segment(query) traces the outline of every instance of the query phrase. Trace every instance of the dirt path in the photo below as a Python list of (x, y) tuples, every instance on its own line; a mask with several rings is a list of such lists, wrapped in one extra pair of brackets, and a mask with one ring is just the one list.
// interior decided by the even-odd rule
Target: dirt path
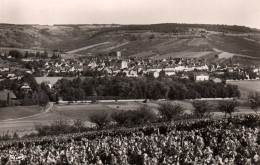
[(70, 51), (69, 51), (65, 53), (71, 54), (84, 50), (88, 50), (88, 49), (103, 45), (111, 43), (112, 42), (102, 42), (104, 43), (95, 44), (84, 47)]

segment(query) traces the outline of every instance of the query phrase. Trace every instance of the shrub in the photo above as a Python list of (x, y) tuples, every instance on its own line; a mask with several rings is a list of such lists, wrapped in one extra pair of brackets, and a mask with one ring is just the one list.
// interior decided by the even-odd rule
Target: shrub
[(41, 124), (35, 124), (35, 126), (34, 126), (36, 131), (37, 131), (39, 136), (56, 135), (64, 134), (72, 132), (71, 131), (71, 127), (68, 121), (63, 119), (58, 119), (54, 120), (51, 124), (47, 125)]
[(98, 112), (91, 114), (89, 118), (91, 122), (95, 123), (96, 124), (98, 128), (103, 128), (108, 125), (111, 121), (111, 119), (107, 112), (103, 112), (105, 111), (101, 112)]
[(173, 104), (169, 102), (164, 102), (166, 103), (161, 103), (159, 107), (158, 106), (158, 110), (160, 114), (161, 115), (163, 120), (168, 121), (172, 120), (172, 119), (181, 115), (184, 111), (183, 107), (179, 104)]
[(129, 111), (122, 111), (124, 110), (120, 111), (114, 112), (111, 114), (111, 118), (116, 122), (117, 122), (118, 125), (127, 125), (125, 124), (129, 123), (130, 115)]
[(142, 125), (144, 123), (148, 123), (153, 122), (157, 119), (156, 114), (152, 111), (151, 107), (147, 106), (148, 105), (144, 105), (142, 106), (137, 110), (137, 114), (143, 121)]
[(206, 114), (208, 116), (212, 110), (212, 106), (206, 101), (193, 101), (192, 104), (194, 108), (194, 115), (199, 117), (201, 118), (205, 117)]
[(140, 109), (134, 110), (124, 111), (114, 112), (111, 116), (114, 121), (117, 122), (118, 125), (139, 125), (147, 123), (150, 123), (156, 121), (157, 118), (155, 113), (153, 112), (149, 106), (145, 105), (144, 105), (139, 108)]
[(5, 100), (0, 100), (0, 107), (6, 107), (8, 104), (9, 103)]
[(84, 121), (80, 119), (77, 119), (73, 121), (73, 126), (75, 127), (75, 131), (78, 132), (80, 132), (84, 130), (85, 128), (85, 122)]

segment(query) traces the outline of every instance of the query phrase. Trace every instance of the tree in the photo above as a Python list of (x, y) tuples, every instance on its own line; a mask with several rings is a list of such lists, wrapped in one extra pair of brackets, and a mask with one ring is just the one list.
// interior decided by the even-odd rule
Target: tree
[(44, 59), (48, 58), (48, 53), (45, 49), (43, 56)]
[(145, 105), (141, 106), (139, 109), (138, 107), (137, 113), (138, 111), (138, 115), (143, 121), (143, 123), (147, 123), (152, 122), (156, 120), (156, 115), (151, 108), (151, 107), (148, 106), (148, 105)]
[(231, 116), (233, 112), (237, 111), (237, 108), (239, 105), (238, 101), (235, 99), (232, 100), (220, 101), (218, 105), (218, 108), (220, 112), (224, 112), (225, 114), (225, 118), (227, 113)]
[(10, 51), (9, 52), (9, 56), (13, 57), (17, 59), (21, 59), (22, 57), (22, 53), (16, 50), (12, 50)]
[(192, 104), (194, 108), (194, 114), (200, 116), (198, 117), (202, 118), (206, 115), (204, 114), (209, 114), (212, 110), (212, 108), (210, 104), (206, 101), (193, 101)]
[(111, 119), (107, 112), (103, 112), (105, 111), (101, 112), (96, 112), (90, 115), (89, 120), (90, 118), (90, 121), (96, 124), (98, 128), (103, 128), (108, 125), (111, 121)]
[(29, 56), (29, 54), (27, 50), (25, 53), (25, 58), (28, 58)]
[(254, 94), (250, 94), (248, 97), (247, 103), (248, 103), (250, 108), (255, 111), (256, 114), (257, 112), (260, 107), (260, 96), (257, 92)]
[(161, 115), (163, 119), (163, 120), (168, 121), (172, 120), (173, 118), (181, 115), (184, 111), (183, 107), (179, 104), (173, 104), (170, 102), (164, 102), (166, 103), (161, 103), (158, 108), (158, 110)]

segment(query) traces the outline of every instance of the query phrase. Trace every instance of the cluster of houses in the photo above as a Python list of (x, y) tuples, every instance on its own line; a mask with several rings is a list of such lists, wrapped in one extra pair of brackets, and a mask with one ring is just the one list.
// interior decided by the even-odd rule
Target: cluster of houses
[[(47, 77), (51, 73), (55, 73), (59, 74), (66, 73), (76, 73), (80, 75), (87, 71), (99, 71), (105, 74), (113, 76), (120, 74), (123, 74), (128, 77), (136, 77), (146, 75), (152, 75), (156, 78), (160, 76), (160, 72), (164, 72), (165, 75), (170, 76), (178, 74), (176, 73), (184, 72), (182, 73), (190, 72), (194, 73), (194, 79), (198, 81), (206, 81), (211, 79), (208, 73), (215, 73), (215, 75), (220, 75), (226, 72), (244, 72), (244, 66), (237, 64), (231, 66), (227, 66), (215, 64), (207, 64), (206, 60), (193, 58), (194, 59), (172, 58), (163, 59), (157, 60), (159, 59), (150, 58), (146, 59), (133, 57), (129, 58), (122, 58), (120, 52), (117, 52), (117, 58), (113, 57), (109, 58), (108, 57), (102, 58), (94, 57), (90, 59), (83, 59), (79, 58), (71, 59), (45, 60), (45, 65), (41, 68), (37, 68), (37, 70), (42, 71)], [(22, 75), (17, 75), (17, 73), (13, 73), (10, 66), (0, 66), (0, 80), (5, 78), (12, 79), (20, 79)], [(254, 67), (252, 71), (260, 75), (260, 67)], [(189, 78), (184, 73), (180, 78)], [(33, 69), (30, 71), (26, 71), (29, 73), (33, 73), (36, 71)]]
[(45, 63), (44, 68), (42, 68), (43, 71), (47, 73), (54, 72), (54, 73), (58, 73), (75, 72), (82, 72), (83, 70), (83, 60), (78, 59), (74, 60), (75, 59), (70, 59), (66, 60), (62, 59), (60, 60), (50, 61)]
[(209, 67), (204, 60), (192, 59), (184, 59), (180, 58), (155, 60), (157, 59), (146, 59), (130, 58), (122, 59), (120, 58), (108, 59), (91, 58), (93, 59), (83, 61), (82, 59), (70, 59), (66, 60), (62, 59), (59, 61), (54, 61), (46, 62), (43, 69), (44, 72), (49, 73), (53, 72), (56, 73), (74, 72), (95, 71), (93, 70), (99, 71), (103, 71), (103, 72), (113, 76), (119, 74), (117, 73), (122, 73), (129, 77), (134, 77), (141, 76), (145, 74), (151, 74), (155, 77), (158, 77), (160, 72), (163, 71), (166, 73), (164, 74), (169, 76), (177, 74), (175, 72), (188, 72), (196, 70), (199, 71), (209, 71)]

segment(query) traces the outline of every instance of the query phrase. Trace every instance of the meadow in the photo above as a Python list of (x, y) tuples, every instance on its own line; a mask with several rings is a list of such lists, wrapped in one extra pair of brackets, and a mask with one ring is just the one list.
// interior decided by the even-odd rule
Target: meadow
[[(148, 105), (157, 115), (158, 113), (157, 108), (161, 101), (152, 101), (147, 103), (139, 102), (120, 102), (98, 103), (94, 104), (90, 103), (65, 104), (60, 105), (56, 104), (51, 110), (44, 114), (25, 118), (17, 120), (5, 121), (0, 121), (0, 134), (6, 133), (7, 131), (12, 134), (12, 133), (17, 132), (21, 136), (35, 132), (34, 128), (35, 124), (47, 124), (51, 123), (56, 120), (60, 120), (61, 119), (66, 120), (72, 123), (76, 119), (80, 119), (84, 121), (86, 126), (94, 126), (94, 124), (89, 121), (89, 116), (94, 113), (100, 113), (105, 112), (111, 114), (117, 111), (136, 110), (143, 105)], [(193, 107), (190, 99), (185, 101), (170, 101), (176, 104), (180, 104), (185, 110), (184, 112), (188, 114), (192, 112)], [(255, 112), (244, 105), (240, 105), (238, 112), (234, 113), (234, 115), (243, 114), (250, 114)], [(224, 117), (224, 113), (218, 112), (214, 112), (214, 117)], [(25, 117), (25, 112), (24, 114), (20, 113), (13, 113), (20, 117)], [(4, 113), (8, 113), (6, 108)], [(8, 116), (4, 116), (7, 120)], [(14, 116), (9, 116), (10, 119)], [(210, 101), (213, 102), (218, 102), (216, 101)], [(29, 115), (31, 114), (26, 114)]]
[(260, 82), (259, 80), (254, 81), (250, 80), (252, 81), (242, 80), (244, 81), (231, 81), (227, 82), (228, 84), (237, 85), (239, 89), (241, 94), (241, 98), (247, 98), (247, 97), (250, 93), (259, 92), (260, 92)]
[(4, 107), (0, 108), (0, 122), (1, 120), (12, 119), (19, 118), (33, 115), (38, 113), (42, 111), (42, 108), (38, 106), (34, 105), (36, 106), (20, 106)]

